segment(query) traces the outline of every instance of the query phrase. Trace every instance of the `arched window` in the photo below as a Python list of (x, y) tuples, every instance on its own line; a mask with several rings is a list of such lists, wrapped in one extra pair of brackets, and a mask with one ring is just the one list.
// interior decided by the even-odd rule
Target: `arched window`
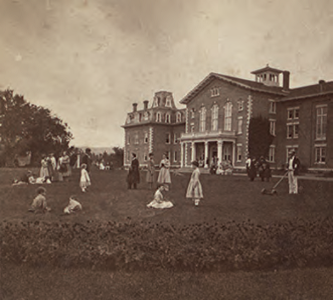
[(171, 103), (171, 96), (167, 96), (166, 98), (166, 102), (165, 106), (167, 107), (171, 107), (172, 106)]
[(211, 130), (213, 131), (217, 131), (218, 129), (218, 116), (219, 108), (217, 104), (214, 104), (211, 110), (212, 112), (212, 117), (211, 121), (212, 119)]
[(200, 125), (199, 130), (200, 132), (204, 132), (206, 129), (206, 108), (204, 107), (202, 107), (200, 111)]
[(170, 115), (168, 112), (165, 116), (165, 121), (166, 123), (170, 123)]
[(161, 113), (159, 112), (157, 112), (156, 117), (156, 122), (161, 122)]
[(228, 101), (224, 107), (224, 130), (227, 131), (231, 131), (232, 121), (232, 103)]
[(177, 118), (176, 116), (177, 123), (181, 122), (182, 116), (180, 112), (177, 112)]

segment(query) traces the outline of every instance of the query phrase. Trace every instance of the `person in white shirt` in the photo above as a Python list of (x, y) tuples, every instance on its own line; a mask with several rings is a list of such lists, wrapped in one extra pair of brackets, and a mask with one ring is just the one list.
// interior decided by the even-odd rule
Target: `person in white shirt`
[(289, 152), (288, 167), (288, 176), (289, 190), (289, 194), (298, 194), (298, 182), (297, 178), (299, 167), (300, 169), (300, 164), (299, 160), (296, 156), (296, 154), (294, 150), (293, 150)]
[(78, 202), (76, 197), (75, 196), (71, 196), (69, 199), (69, 203), (68, 203), (67, 207), (64, 208), (64, 213), (67, 214), (71, 214), (76, 212), (80, 210), (82, 210), (82, 205)]

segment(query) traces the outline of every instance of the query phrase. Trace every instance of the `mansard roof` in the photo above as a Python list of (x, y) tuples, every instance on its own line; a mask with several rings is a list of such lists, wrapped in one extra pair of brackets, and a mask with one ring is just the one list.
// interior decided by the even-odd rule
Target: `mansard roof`
[(264, 83), (244, 79), (230, 76), (216, 73), (211, 73), (207, 76), (193, 89), (179, 102), (185, 104), (189, 103), (192, 99), (194, 97), (205, 87), (211, 82), (215, 79), (219, 79), (225, 82), (247, 89), (259, 92), (262, 92), (272, 94), (279, 96), (285, 96), (286, 94), (282, 87), (274, 86), (269, 86), (262, 84)]

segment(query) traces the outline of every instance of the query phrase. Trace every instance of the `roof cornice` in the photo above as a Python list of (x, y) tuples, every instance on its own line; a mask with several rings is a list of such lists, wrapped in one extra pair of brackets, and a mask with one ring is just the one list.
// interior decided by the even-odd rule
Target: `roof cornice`
[(324, 96), (328, 95), (333, 94), (333, 91), (326, 91), (328, 92), (323, 92), (312, 94), (298, 96), (292, 97), (281, 98), (276, 101), (280, 102), (289, 101), (295, 100), (298, 100), (307, 98), (311, 98), (320, 96)]
[(233, 84), (246, 89), (264, 93), (272, 94), (281, 96), (285, 96), (287, 94), (284, 92), (270, 91), (250, 86), (240, 82), (238, 82), (229, 78), (228, 78), (221, 74), (215, 73), (211, 73), (208, 75), (193, 89), (181, 100), (180, 101), (181, 104), (188, 104), (196, 94), (197, 94), (214, 78), (220, 79), (231, 84)]

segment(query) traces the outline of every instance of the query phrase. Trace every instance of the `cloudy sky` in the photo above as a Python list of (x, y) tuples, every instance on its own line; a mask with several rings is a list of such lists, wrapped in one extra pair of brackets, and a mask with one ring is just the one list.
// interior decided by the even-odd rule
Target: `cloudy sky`
[(210, 72), (215, 72), (252, 79), (251, 71), (264, 67), (268, 62), (272, 67), (291, 71), (291, 87), (316, 83), (320, 79), (333, 80), (333, 1), (329, 0), (38, 0), (0, 0), (0, 89), (11, 88), (32, 103), (46, 107), (68, 123), (75, 138), (71, 144), (78, 146), (123, 146), (124, 131), (121, 127), (133, 102), (138, 102), (140, 108), (144, 99), (151, 102), (155, 91), (166, 90), (173, 92), (176, 103)]

